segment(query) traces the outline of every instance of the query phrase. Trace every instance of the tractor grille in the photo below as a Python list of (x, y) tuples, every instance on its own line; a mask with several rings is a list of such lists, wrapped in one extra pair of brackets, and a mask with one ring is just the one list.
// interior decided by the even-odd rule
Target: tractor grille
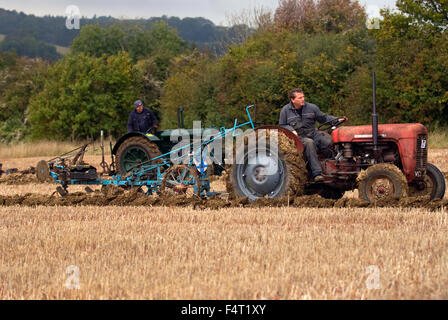
[(427, 135), (425, 134), (421, 134), (417, 136), (416, 157), (416, 170), (422, 170), (426, 169), (427, 161)]

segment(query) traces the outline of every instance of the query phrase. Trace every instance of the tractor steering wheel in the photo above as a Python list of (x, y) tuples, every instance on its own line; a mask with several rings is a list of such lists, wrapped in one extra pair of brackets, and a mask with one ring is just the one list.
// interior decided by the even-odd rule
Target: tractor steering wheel
[(345, 117), (339, 117), (339, 118), (328, 121), (322, 124), (318, 127), (318, 130), (325, 131), (330, 129), (334, 130), (335, 129), (346, 121), (347, 121), (347, 118)]
[(153, 133), (154, 134), (156, 132), (155, 127), (154, 125), (150, 127), (145, 133)]

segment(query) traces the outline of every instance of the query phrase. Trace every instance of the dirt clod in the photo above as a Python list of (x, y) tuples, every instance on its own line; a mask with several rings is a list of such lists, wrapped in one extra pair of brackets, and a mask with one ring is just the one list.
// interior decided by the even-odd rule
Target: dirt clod
[(109, 188), (103, 192), (97, 192), (88, 194), (82, 192), (70, 193), (64, 197), (60, 197), (58, 194), (48, 195), (41, 195), (28, 193), (24, 195), (0, 196), (0, 205), (5, 206), (13, 206), (17, 205), (28, 206), (107, 206), (111, 205), (120, 206), (161, 206), (184, 207), (192, 207), (198, 210), (210, 209), (215, 210), (225, 208), (239, 207), (256, 208), (278, 207), (317, 208), (338, 208), (345, 207), (354, 208), (377, 207), (423, 208), (425, 208), (431, 211), (438, 210), (448, 205), (448, 200), (430, 200), (428, 196), (422, 197), (391, 198), (378, 201), (370, 204), (363, 200), (355, 198), (344, 198), (337, 200), (332, 200), (323, 198), (318, 195), (310, 195), (292, 198), (284, 197), (276, 199), (258, 199), (251, 203), (248, 198), (241, 198), (230, 200), (223, 199), (217, 196), (206, 199), (202, 199), (183, 196), (173, 196), (169, 197), (157, 196), (148, 196), (139, 191), (137, 187), (130, 190), (124, 190), (116, 188)]
[(31, 174), (13, 173), (15, 174), (9, 174), (1, 177), (0, 180), (0, 184), (14, 185), (35, 184), (40, 183), (35, 175)]

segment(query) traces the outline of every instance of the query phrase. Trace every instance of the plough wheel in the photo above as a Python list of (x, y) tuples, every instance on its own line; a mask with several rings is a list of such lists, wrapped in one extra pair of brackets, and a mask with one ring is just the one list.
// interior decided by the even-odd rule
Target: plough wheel
[(37, 163), (36, 168), (36, 174), (37, 178), (40, 182), (44, 182), (49, 181), (49, 180), (51, 177), (50, 175), (48, 163), (44, 160), (41, 160)]
[(192, 197), (199, 197), (200, 193), (200, 183), (198, 175), (196, 171), (193, 167), (189, 167), (185, 165), (174, 165), (167, 170), (164, 177), (162, 181), (161, 190), (161, 195), (177, 195), (181, 194)]

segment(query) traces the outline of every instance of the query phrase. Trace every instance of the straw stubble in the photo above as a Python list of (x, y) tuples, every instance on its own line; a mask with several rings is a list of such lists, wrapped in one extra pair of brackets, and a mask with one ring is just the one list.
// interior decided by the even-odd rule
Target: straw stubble
[[(448, 286), (447, 219), (444, 211), (429, 212), (416, 209), (360, 208), (321, 209), (273, 208), (258, 209), (238, 208), (195, 211), (191, 208), (167, 207), (35, 207), (0, 207), (0, 247), (1, 257), (0, 282), (0, 297), (6, 299), (263, 299), (448, 299)], [(74, 272), (65, 273), (70, 265), (79, 268), (79, 289), (67, 289), (67, 280)], [(373, 275), (366, 271), (371, 264), (379, 269), (379, 289), (369, 289), (366, 281)]]

